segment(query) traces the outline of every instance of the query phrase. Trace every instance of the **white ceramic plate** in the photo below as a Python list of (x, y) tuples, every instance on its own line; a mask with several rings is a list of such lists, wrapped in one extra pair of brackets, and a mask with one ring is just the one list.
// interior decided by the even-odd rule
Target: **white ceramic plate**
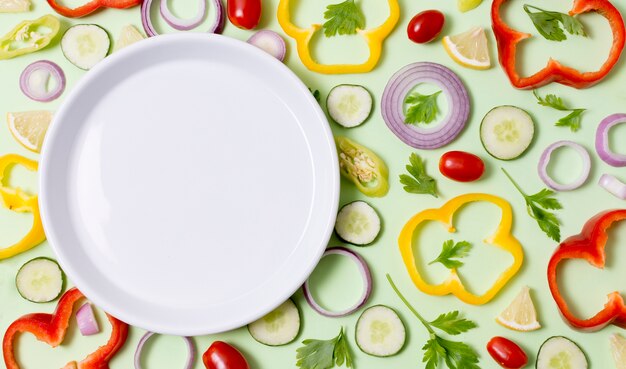
[(203, 34), (165, 35), (148, 39), (108, 57), (80, 80), (57, 113), (46, 138), (41, 160), (40, 201), (43, 222), (50, 244), (71, 281), (98, 306), (122, 320), (153, 332), (180, 335), (198, 335), (220, 332), (243, 326), (272, 310), (295, 292), (312, 272), (328, 242), (336, 216), (339, 188), (337, 160), (333, 138), (324, 114), (304, 84), (286, 66), (253, 46), (221, 36)]

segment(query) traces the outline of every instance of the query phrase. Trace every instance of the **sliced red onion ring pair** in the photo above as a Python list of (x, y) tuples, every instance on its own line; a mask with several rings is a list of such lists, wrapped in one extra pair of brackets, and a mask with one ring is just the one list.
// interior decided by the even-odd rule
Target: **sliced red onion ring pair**
[[(469, 98), (466, 88), (458, 76), (448, 68), (439, 64), (427, 62), (418, 62), (406, 66), (394, 74), (386, 86), (382, 98), (382, 116), (390, 130), (399, 138), (408, 145), (419, 149), (433, 149), (441, 147), (453, 141), (459, 134), (464, 127), (469, 116), (470, 106)], [(428, 83), (436, 85), (442, 90), (448, 101), (449, 110), (443, 121), (432, 128), (415, 126), (405, 123), (404, 105), (405, 97), (415, 86), (422, 83)]]
[[(136, 349), (134, 357), (134, 364), (136, 369), (142, 369), (141, 362), (141, 356), (144, 346), (149, 339), (156, 334), (153, 332), (147, 332), (140, 340)], [(188, 354), (188, 359), (183, 369), (192, 369), (194, 366), (196, 351), (193, 341), (190, 337), (180, 337), (185, 341), (187, 345), (189, 356)]]
[[(585, 148), (579, 144), (571, 141), (563, 140), (564, 141), (559, 141), (547, 147), (541, 156), (538, 166), (538, 173), (543, 182), (550, 188), (557, 191), (567, 191), (577, 189), (585, 183), (590, 173), (591, 167), (591, 160), (589, 154)], [(583, 168), (578, 178), (574, 181), (568, 184), (561, 184), (552, 179), (548, 173), (547, 170), (552, 154), (555, 150), (562, 147), (569, 147), (575, 150), (580, 156), (582, 160)]]
[[(33, 100), (41, 102), (49, 102), (54, 100), (62, 94), (66, 85), (66, 79), (63, 70), (56, 63), (46, 60), (40, 60), (29, 65), (25, 68), (20, 77), (20, 88), (26, 96)], [(55, 80), (55, 86), (52, 90), (48, 90), (48, 84), (51, 77)]]
[(331, 311), (326, 309), (316, 302), (310, 290), (310, 279), (305, 282), (302, 288), (304, 296), (311, 308), (320, 314), (327, 317), (340, 317), (348, 315), (356, 311), (360, 308), (365, 305), (372, 291), (372, 277), (368, 266), (365, 260), (360, 255), (355, 252), (343, 247), (335, 247), (329, 249), (323, 254), (322, 258), (331, 255), (339, 255), (348, 257), (358, 266), (364, 285), (364, 290), (358, 301), (353, 306), (341, 311)]
[(168, 0), (161, 0), (160, 7), (160, 13), (162, 17), (169, 25), (175, 29), (183, 31), (187, 31), (192, 29), (198, 26), (203, 22), (206, 17), (207, 13), (206, 8), (206, 0), (198, 0), (198, 9), (196, 14), (194, 17), (187, 19), (183, 19), (176, 16), (172, 13), (168, 5)]
[[(206, 0), (199, 0), (199, 6), (197, 15), (189, 19), (182, 19), (173, 15), (167, 4), (167, 0), (161, 0), (160, 9), (160, 13), (163, 18), (169, 25), (178, 30), (191, 30), (198, 26), (206, 17)], [(150, 11), (153, 0), (144, 0), (141, 6), (141, 15), (143, 28), (150, 38), (159, 34), (155, 29), (152, 23), (151, 15)], [(208, 32), (219, 34), (223, 31), (225, 23), (225, 15), (222, 0), (213, 0), (216, 13), (215, 20)]]
[(597, 153), (602, 160), (608, 164), (615, 167), (622, 167), (626, 166), (626, 155), (619, 154), (612, 151), (609, 146), (609, 132), (612, 127), (626, 122), (626, 114), (613, 114), (602, 120), (597, 129), (596, 134), (596, 139), (595, 144)]

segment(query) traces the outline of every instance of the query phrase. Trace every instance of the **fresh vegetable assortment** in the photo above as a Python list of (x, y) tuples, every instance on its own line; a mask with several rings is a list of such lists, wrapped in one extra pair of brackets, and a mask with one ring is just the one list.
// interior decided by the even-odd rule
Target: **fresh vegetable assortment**
[[(605, 248), (611, 227), (626, 218), (619, 201), (626, 200), (626, 157), (620, 141), (611, 139), (613, 127), (626, 122), (626, 111), (605, 111), (602, 119), (593, 119), (600, 106), (568, 104), (579, 91), (565, 87), (554, 93), (554, 85), (536, 90), (553, 82), (578, 89), (589, 88), (611, 75), (620, 79), (620, 57), (626, 41), (622, 4), (605, 0), (572, 0), (570, 12), (557, 11), (558, 3), (509, 4), (527, 23), (526, 33), (511, 28), (503, 14), (507, 0), (492, 0), (489, 20), (469, 11), (481, 5), (481, 0), (459, 0), (455, 14), (395, 0), (377, 0), (385, 9), (378, 23), (372, 23), (363, 0), (330, 0), (312, 26), (299, 26), (301, 1), (280, 0), (275, 4), (258, 0), (198, 0), (192, 16), (180, 17), (167, 0), (95, 0), (72, 9), (55, 0), (47, 0), (50, 14), (33, 19), (30, 0), (0, 0), (0, 25), (6, 33), (0, 40), (0, 63), (21, 63), (13, 86), (1, 85), (40, 106), (62, 97), (67, 82), (78, 69), (88, 70), (114, 52), (145, 38), (133, 25), (126, 25), (115, 42), (105, 25), (88, 16), (100, 8), (130, 9), (149, 38), (165, 32), (152, 17), (158, 16), (176, 32), (198, 31), (216, 33), (237, 28), (238, 36), (290, 66), (302, 64), (313, 76), (310, 90), (327, 114), (335, 135), (340, 170), (350, 201), (343, 201), (334, 226), (336, 239), (347, 246), (329, 247), (324, 255), (344, 255), (356, 264), (362, 281), (362, 293), (347, 310), (333, 311), (317, 303), (308, 280), (299, 292), (271, 312), (246, 326), (249, 341), (239, 338), (230, 343), (183, 337), (188, 354), (182, 368), (244, 369), (277, 365), (258, 359), (246, 345), (251, 344), (270, 355), (283, 349), (291, 353), (291, 364), (304, 369), (356, 368), (374, 359), (377, 366), (386, 366), (387, 357), (406, 354), (414, 358), (414, 368), (478, 369), (498, 365), (504, 368), (581, 369), (594, 365), (582, 346), (566, 337), (568, 327), (563, 324), (557, 336), (544, 335), (530, 346), (523, 333), (542, 329), (530, 288), (524, 285), (509, 305), (497, 297), (524, 281), (520, 271), (525, 258), (546, 267), (549, 290), (556, 304), (545, 299), (546, 287), (533, 287), (535, 298), (542, 298), (541, 323), (559, 324), (544, 317), (546, 309), (558, 310), (570, 328), (590, 333), (611, 325), (626, 329), (626, 304), (619, 292), (610, 293), (603, 309), (590, 318), (580, 316), (561, 289), (570, 282), (562, 277), (561, 268), (570, 259), (582, 259), (598, 269), (610, 265)], [(66, 289), (66, 276), (56, 260), (36, 254), (16, 264), (11, 286), (22, 303), (39, 310), (52, 310), (46, 304), (59, 299), (55, 312), (13, 316), (4, 333), (3, 354), (6, 369), (20, 369), (18, 335), (29, 333), (54, 348), (63, 342), (73, 318), (82, 336), (103, 335), (94, 306), (75, 288)], [(596, 30), (585, 20), (585, 13), (596, 13), (606, 20), (613, 36), (607, 58), (596, 71), (579, 71), (564, 60), (549, 59), (545, 67), (527, 77), (520, 73), (524, 40), (536, 35), (542, 42), (574, 45), (583, 38), (594, 38)], [(0, 267), (45, 241), (36, 194), (27, 193), (8, 179), (16, 165), (37, 172), (37, 161), (4, 152), (0, 159), (0, 200), (11, 216), (32, 214), (32, 227), (20, 240), (0, 249)], [(561, 227), (572, 227), (567, 204), (556, 191), (576, 191), (588, 185), (597, 165), (603, 165), (597, 184), (616, 197), (613, 210), (606, 210), (588, 220), (580, 234), (561, 240)], [(39, 154), (53, 111), (40, 109), (7, 113), (8, 130), (24, 148)], [(458, 211), (473, 202), (489, 203), (500, 210), (495, 229), (481, 242), (455, 227)], [(495, 40), (502, 75), (508, 77), (511, 96), (494, 108), (478, 111), (477, 100), (498, 98), (482, 91), (470, 73), (481, 75), (491, 68), (490, 45)], [(63, 368), (105, 369), (126, 343), (129, 326), (107, 314), (111, 329), (106, 343), (80, 361), (72, 361)], [(469, 260), (484, 247), (496, 247), (510, 256), (503, 272), (482, 289), (468, 282)], [(368, 56), (363, 62), (322, 63), (316, 44), (327, 38), (342, 38), (367, 44)], [(553, 179), (549, 168), (554, 150), (573, 149), (582, 159), (582, 172), (573, 182), (564, 184)], [(615, 333), (605, 340), (607, 359), (611, 353), (618, 369), (626, 365), (626, 339)], [(494, 308), (494, 319), (480, 326), (454, 307), (430, 321), (423, 317), (444, 304), (463, 306), (472, 317)], [(427, 222), (440, 224), (457, 238), (422, 241), (417, 238)], [(399, 51), (384, 44), (388, 36), (402, 39), (406, 54), (415, 55), (408, 64), (399, 64), (393, 57)], [(535, 223), (549, 237), (533, 243), (516, 227)], [(398, 71), (384, 76), (388, 84), (375, 83), (354, 74), (372, 72), (377, 68)], [(144, 345), (155, 333), (147, 332), (139, 339), (134, 358), (134, 368), (143, 368)], [(407, 206), (415, 214), (404, 226), (391, 220), (388, 203), (397, 197), (394, 216), (405, 216)], [(542, 131), (552, 125), (568, 128), (558, 140), (547, 141)], [(333, 323), (337, 330), (312, 333), (313, 319)], [(480, 343), (473, 334), (487, 327), (502, 333)], [(522, 173), (515, 166), (517, 160), (536, 161), (536, 172)], [(379, 140), (363, 139), (361, 131), (386, 128)], [(540, 180), (549, 187), (529, 196), (523, 189)], [(444, 268), (448, 277), (433, 281), (425, 269)], [(589, 151), (583, 137), (590, 129), (595, 134), (595, 152)], [(4, 23), (3, 13), (23, 13), (22, 22)], [(373, 255), (383, 247), (393, 264), (380, 263)], [(450, 57), (442, 64), (430, 60), (437, 50)], [(33, 60), (20, 57), (43, 49), (51, 52)], [(537, 258), (534, 248), (553, 254), (549, 261)], [(462, 136), (472, 137), (471, 149), (455, 142)], [(316, 78), (328, 78), (333, 83), (317, 90)], [(407, 324), (405, 306), (421, 325)], [(489, 188), (490, 176), (498, 176), (503, 186)], [(471, 21), (465, 29), (455, 27), (461, 16)], [(406, 161), (390, 160), (390, 152), (401, 152)], [(432, 257), (425, 257), (424, 247), (436, 250)], [(469, 331), (465, 342), (451, 339)], [(54, 49), (67, 59), (49, 57)], [(551, 120), (535, 115), (562, 114)], [(306, 339), (303, 334), (319, 337), (335, 337), (328, 339)], [(418, 290), (405, 289), (410, 279)], [(385, 273), (390, 287), (379, 282)], [(346, 74), (335, 79), (321, 74)], [(461, 301), (443, 299), (451, 294)]]

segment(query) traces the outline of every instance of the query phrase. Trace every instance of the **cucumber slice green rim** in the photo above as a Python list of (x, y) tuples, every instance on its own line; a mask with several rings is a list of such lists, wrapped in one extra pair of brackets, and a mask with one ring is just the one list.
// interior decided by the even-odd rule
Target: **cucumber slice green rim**
[(366, 202), (361, 200), (357, 200), (343, 205), (339, 211), (336, 219), (335, 228), (335, 232), (338, 238), (342, 241), (360, 247), (368, 246), (375, 242), (381, 232), (382, 226), (382, 222), (376, 209)]
[(374, 305), (364, 310), (359, 317), (356, 324), (355, 333), (355, 342), (361, 351), (371, 356), (378, 357), (388, 357), (393, 356), (401, 352), (405, 345), (406, 339), (406, 326), (396, 311), (388, 306), (382, 305)]
[(251, 323), (247, 327), (248, 331), (254, 340), (264, 345), (273, 347), (286, 345), (292, 342), (298, 337), (301, 327), (301, 313), (299, 307), (292, 299), (289, 299), (272, 311), (256, 321)]
[[(96, 24), (77, 24), (67, 29), (61, 39), (61, 49), (63, 54), (68, 61), (77, 67), (83, 70), (89, 70), (99, 62), (109, 55), (112, 44), (110, 34), (102, 27)], [(84, 46), (89, 48), (86, 51), (80, 43), (90, 42)], [(93, 36), (98, 36), (102, 39), (96, 40), (92, 39)]]
[(539, 350), (537, 356), (536, 365), (536, 369), (587, 369), (589, 365), (587, 356), (576, 343), (564, 336), (553, 336), (544, 341)]
[(329, 115), (333, 121), (345, 128), (352, 128), (361, 125), (367, 121), (371, 115), (374, 104), (372, 94), (364, 87), (360, 85), (348, 84), (341, 84), (332, 88), (327, 96), (326, 103), (326, 107)]
[[(483, 147), (489, 155), (497, 159), (505, 161), (513, 160), (518, 158), (528, 151), (534, 141), (535, 129), (535, 124), (532, 118), (528, 112), (518, 107), (511, 105), (503, 105), (492, 108), (484, 117), (481, 122), (480, 129), (480, 140)], [(508, 119), (504, 119), (497, 115), (504, 112)], [(515, 114), (517, 119), (508, 117)]]
[(56, 260), (46, 257), (38, 257), (28, 261), (20, 267), (16, 275), (15, 282), (17, 290), (21, 297), (31, 302), (38, 303), (44, 303), (53, 301), (60, 297), (65, 289), (66, 281), (65, 274), (59, 265)]

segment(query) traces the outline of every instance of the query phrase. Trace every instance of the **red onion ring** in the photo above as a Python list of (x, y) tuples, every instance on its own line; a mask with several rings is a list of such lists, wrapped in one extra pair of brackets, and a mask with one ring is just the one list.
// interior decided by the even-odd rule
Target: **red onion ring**
[(352, 306), (342, 311), (334, 312), (324, 308), (316, 302), (310, 290), (309, 283), (309, 278), (304, 284), (302, 288), (304, 296), (311, 308), (320, 314), (327, 317), (340, 317), (348, 315), (356, 311), (360, 308), (365, 305), (372, 291), (372, 280), (369, 268), (365, 260), (360, 255), (353, 251), (343, 247), (335, 247), (326, 250), (326, 251), (322, 256), (322, 258), (330, 255), (339, 255), (346, 256), (356, 263), (362, 276), (363, 282), (365, 287), (363, 293), (357, 302)]
[(100, 332), (100, 330), (91, 305), (90, 303), (86, 303), (77, 310), (76, 315), (76, 319), (79, 330), (83, 336), (87, 336), (96, 334)]
[(199, 0), (197, 14), (193, 18), (185, 19), (180, 18), (174, 15), (169, 8), (167, 0), (161, 0), (160, 5), (160, 13), (162, 17), (169, 25), (175, 29), (183, 31), (187, 31), (195, 28), (203, 22), (206, 17), (207, 13), (206, 8), (206, 0)]
[[(159, 34), (153, 26), (150, 14), (151, 4), (152, 6), (152, 0), (144, 0), (141, 6), (141, 11), (142, 25), (148, 37), (158, 36)], [(213, 0), (215, 7), (216, 14), (215, 21), (211, 27), (208, 32), (211, 33), (222, 34), (225, 24), (225, 17), (224, 8), (222, 0)]]
[[(20, 88), (25, 95), (34, 101), (43, 102), (49, 102), (54, 100), (62, 94), (66, 85), (66, 79), (63, 70), (56, 63), (46, 60), (41, 60), (30, 64), (25, 68), (20, 77)], [(55, 88), (49, 91), (47, 89), (47, 84), (51, 76), (53, 78), (57, 81)], [(46, 76), (38, 81), (32, 81), (32, 77), (36, 74), (41, 72), (46, 73)]]
[(273, 31), (269, 30), (261, 30), (252, 35), (247, 41), (249, 43), (265, 51), (276, 58), (282, 62), (284, 60), (286, 53), (286, 44), (283, 38), (277, 33)]
[[(147, 332), (140, 340), (136, 349), (134, 357), (134, 364), (136, 369), (142, 369), (141, 362), (141, 356), (145, 343), (156, 333), (152, 332)], [(189, 354), (188, 359), (183, 369), (193, 369), (196, 355), (196, 350), (193, 342), (190, 337), (181, 337), (187, 344)]]
[(626, 123), (626, 114), (612, 114), (601, 121), (597, 129), (595, 145), (597, 153), (602, 160), (608, 164), (615, 167), (622, 167), (626, 166), (626, 155), (619, 154), (612, 151), (609, 146), (609, 137), (608, 135), (611, 128), (619, 124)]
[[(427, 62), (418, 62), (406, 66), (394, 74), (386, 85), (382, 99), (382, 116), (390, 130), (399, 138), (408, 145), (419, 149), (433, 149), (441, 147), (453, 141), (459, 134), (464, 127), (469, 116), (470, 106), (469, 97), (465, 86), (456, 74), (443, 65)], [(405, 124), (404, 104), (405, 96), (419, 83), (430, 83), (440, 87), (448, 101), (449, 110), (442, 122), (432, 128), (426, 128)]]
[(626, 184), (612, 175), (607, 174), (603, 174), (599, 181), (599, 185), (614, 196), (623, 200), (626, 200)]
[[(584, 147), (574, 142), (563, 140), (552, 144), (545, 149), (539, 161), (538, 170), (539, 175), (543, 182), (550, 188), (557, 191), (567, 191), (577, 189), (585, 183), (590, 173), (591, 167), (591, 160), (588, 152)], [(547, 167), (550, 161), (551, 155), (555, 149), (566, 146), (572, 148), (579, 154), (583, 162), (583, 168), (579, 177), (571, 183), (567, 184), (559, 184), (551, 178), (547, 172)]]

